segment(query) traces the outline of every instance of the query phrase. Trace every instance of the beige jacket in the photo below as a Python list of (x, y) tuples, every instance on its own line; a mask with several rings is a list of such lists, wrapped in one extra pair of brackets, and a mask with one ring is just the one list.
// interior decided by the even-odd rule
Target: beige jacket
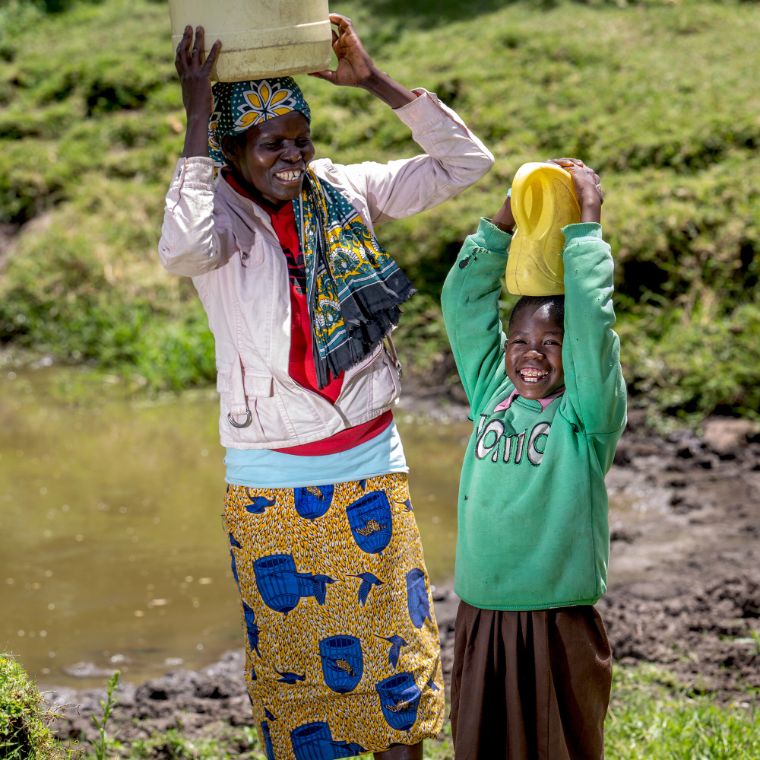
[[(212, 161), (206, 157), (180, 159), (167, 195), (159, 252), (164, 267), (171, 273), (192, 277), (206, 311), (215, 342), (221, 410), (219, 426), (222, 446), (238, 448), (284, 448), (318, 440), (369, 420), (389, 409), (399, 398), (399, 375), (395, 360), (382, 345), (358, 365), (346, 371), (339, 399), (333, 404), (295, 382), (288, 374), (291, 320), (287, 265), (266, 211), (234, 191), (222, 178), (214, 181)], [(417, 99), (393, 112), (411, 129), (413, 138), (426, 154), (385, 164), (370, 162), (340, 166), (325, 158), (312, 161), (311, 168), (341, 191), (351, 202), (371, 229), (382, 222), (409, 216), (445, 201), (482, 177), (493, 164), (492, 154), (455, 114), (430, 93), (421, 90)]]

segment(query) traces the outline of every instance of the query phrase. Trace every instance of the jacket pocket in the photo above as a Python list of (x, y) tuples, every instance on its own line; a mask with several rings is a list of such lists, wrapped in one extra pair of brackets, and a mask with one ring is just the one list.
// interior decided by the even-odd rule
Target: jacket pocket
[(400, 376), (397, 364), (384, 348), (383, 349), (372, 366), (370, 380), (371, 394), (370, 407), (372, 411), (388, 408), (394, 404), (400, 395)]
[(288, 441), (293, 439), (297, 436), (297, 432), (289, 414), (282, 394), (279, 393), (272, 375), (246, 372), (244, 376), (244, 385), (246, 401), (255, 421), (262, 432), (263, 440), (270, 441)]
[(263, 375), (250, 373), (246, 372), (244, 376), (244, 385), (246, 397), (255, 399), (272, 397), (274, 393), (274, 388), (273, 377), (270, 375)]

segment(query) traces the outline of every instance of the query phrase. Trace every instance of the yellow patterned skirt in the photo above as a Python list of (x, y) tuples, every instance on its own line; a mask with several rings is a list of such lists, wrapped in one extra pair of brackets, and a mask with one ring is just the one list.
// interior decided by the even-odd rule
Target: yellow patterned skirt
[(414, 744), (441, 731), (444, 717), (444, 697), (438, 633), (420, 539), (409, 496), (407, 475), (396, 473), (364, 480), (307, 488), (256, 488), (228, 485), (224, 517), (231, 548), (233, 574), (240, 590), (246, 639), (246, 681), (256, 723), (269, 759), (326, 760), (385, 750), (394, 743)]

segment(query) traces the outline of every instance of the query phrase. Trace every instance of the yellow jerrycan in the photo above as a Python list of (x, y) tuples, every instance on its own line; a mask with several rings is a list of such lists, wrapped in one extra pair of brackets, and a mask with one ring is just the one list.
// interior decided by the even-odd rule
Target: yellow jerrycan
[(580, 222), (580, 208), (570, 173), (553, 163), (531, 162), (521, 165), (512, 180), (511, 205), (516, 227), (509, 254), (505, 277), (507, 291), (516, 295), (555, 295), (564, 293), (562, 254), (564, 240), (561, 229), (564, 225)]
[(187, 25), (204, 27), (207, 53), (216, 39), (222, 40), (222, 49), (211, 78), (222, 81), (234, 81), (323, 70), (330, 67), (332, 52), (332, 39), (327, 0), (169, 0), (173, 44), (175, 50)]

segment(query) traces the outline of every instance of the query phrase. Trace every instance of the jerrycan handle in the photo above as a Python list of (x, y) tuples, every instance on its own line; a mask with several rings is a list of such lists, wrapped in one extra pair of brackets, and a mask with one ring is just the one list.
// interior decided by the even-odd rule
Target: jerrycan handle
[(540, 164), (536, 162), (523, 165), (513, 179), (512, 212), (516, 223), (516, 227), (520, 229), (523, 235), (535, 239), (542, 239), (547, 235), (551, 228), (555, 215), (555, 197), (550, 188), (550, 179), (546, 171), (534, 171), (537, 166), (556, 168), (557, 172), (566, 175), (567, 179), (572, 181), (570, 174), (560, 167), (549, 164)]
[(580, 221), (580, 211), (571, 174), (554, 163), (531, 162), (522, 165), (515, 174), (512, 184), (511, 205), (515, 227), (505, 274), (505, 282), (508, 292), (517, 295), (548, 295), (564, 292), (562, 254), (564, 242), (562, 229), (565, 225)]

